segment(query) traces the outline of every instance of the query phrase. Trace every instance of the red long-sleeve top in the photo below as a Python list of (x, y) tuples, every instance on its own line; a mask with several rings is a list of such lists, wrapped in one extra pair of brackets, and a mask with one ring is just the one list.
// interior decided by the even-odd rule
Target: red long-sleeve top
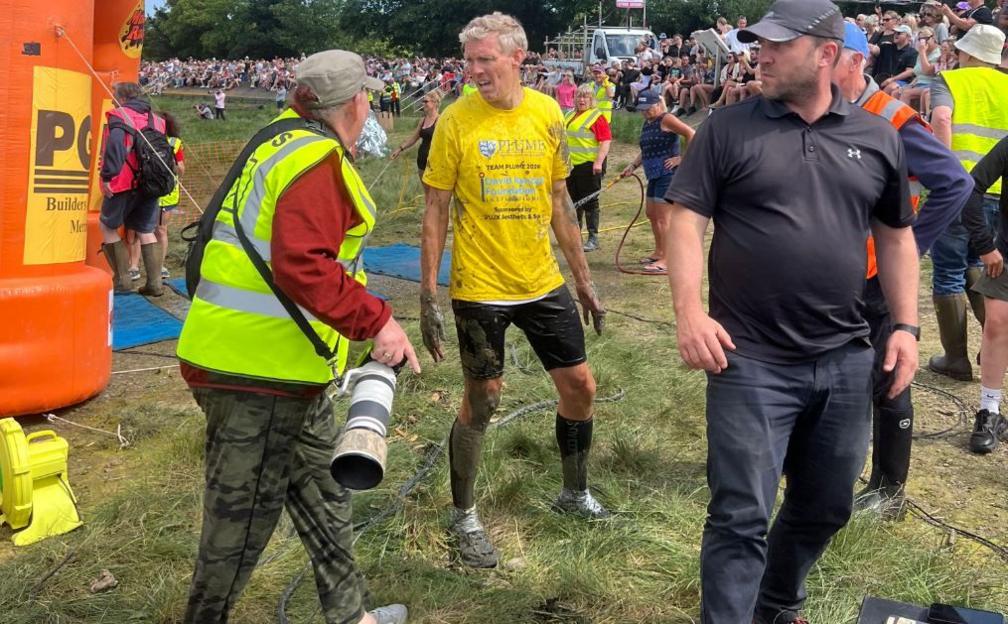
[[(351, 340), (360, 341), (374, 337), (393, 314), (390, 304), (367, 292), (366, 288), (346, 273), (336, 259), (346, 231), (361, 221), (343, 181), (340, 156), (334, 151), (330, 156), (307, 171), (288, 187), (278, 200), (273, 219), (271, 244), (272, 266), (275, 282), (290, 298), (317, 318)], [(183, 362), (181, 366), (182, 376), (191, 387), (207, 387), (284, 395), (309, 396), (319, 391), (319, 386), (270, 382), (202, 369)], [(304, 357), (319, 357), (307, 348)]]

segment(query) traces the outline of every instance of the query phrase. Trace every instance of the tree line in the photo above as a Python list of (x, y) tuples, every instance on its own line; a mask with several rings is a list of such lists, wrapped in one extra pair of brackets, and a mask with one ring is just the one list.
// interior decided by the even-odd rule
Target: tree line
[[(445, 56), (459, 55), (458, 32), (472, 17), (498, 10), (515, 16), (525, 26), (531, 50), (541, 52), (544, 39), (583, 23), (598, 24), (600, 5), (604, 22), (610, 26), (627, 24), (627, 10), (617, 9), (613, 0), (539, 0), (314, 0), (169, 0), (148, 19), (143, 57), (153, 61), (169, 58), (266, 58), (295, 56), (335, 47), (384, 56), (402, 55)], [(764, 12), (772, 0), (650, 0), (647, 12), (648, 24), (655, 32), (684, 33), (711, 27), (718, 16), (725, 16), (732, 25), (739, 15), (746, 15), (752, 23)], [(639, 27), (642, 13), (638, 9), (631, 12), (633, 24)]]

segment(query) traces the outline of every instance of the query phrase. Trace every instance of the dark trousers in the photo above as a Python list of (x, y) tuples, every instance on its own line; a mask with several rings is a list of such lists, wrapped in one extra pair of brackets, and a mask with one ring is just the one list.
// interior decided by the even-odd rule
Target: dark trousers
[(218, 107), (214, 109), (214, 115), (215, 119), (226, 120), (225, 115), (225, 109)]
[(356, 624), (363, 616), (367, 589), (352, 556), (353, 534), (350, 492), (338, 484), (330, 474), (329, 465), (339, 432), (330, 411), (318, 412), (312, 400), (195, 387), (193, 394), (207, 418), (206, 457), (206, 484), (200, 545), (184, 621), (188, 624), (223, 624), (244, 588), (285, 507), (312, 562), (323, 615), (327, 624)]
[[(606, 166), (604, 161), (602, 171), (597, 175), (593, 173), (593, 161), (573, 166), (566, 182), (569, 195), (574, 203), (587, 196), (600, 190)], [(586, 221), (589, 234), (594, 236), (598, 234), (599, 218), (599, 207), (598, 196), (577, 208), (579, 227)]]
[[(870, 390), (872, 350), (865, 345), (853, 343), (819, 356), (816, 360), (797, 364), (772, 364), (732, 353), (728, 355), (729, 367), (720, 374), (709, 374), (707, 391), (708, 479), (711, 494), (701, 553), (702, 620), (706, 624), (751, 624), (755, 607), (764, 613), (800, 608), (805, 598), (804, 579), (832, 537), (848, 521), (852, 508), (854, 483), (862, 468), (870, 429)], [(768, 536), (767, 529), (782, 473), (788, 477), (784, 500)]]
[(874, 361), (872, 375), (873, 430), (872, 453), (872, 471), (868, 486), (872, 489), (884, 488), (894, 493), (905, 485), (908, 476), (912, 444), (914, 411), (909, 387), (892, 400), (886, 396), (891, 386), (892, 374), (882, 371), (887, 343), (892, 333), (892, 321), (877, 277), (867, 280), (864, 295), (865, 315), (870, 327), (870, 338), (874, 351)]

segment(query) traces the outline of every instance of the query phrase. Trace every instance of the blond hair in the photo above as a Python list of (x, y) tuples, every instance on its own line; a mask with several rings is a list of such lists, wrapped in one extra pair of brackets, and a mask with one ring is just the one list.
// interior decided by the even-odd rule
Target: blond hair
[(482, 40), (491, 35), (497, 35), (501, 51), (505, 54), (510, 54), (517, 50), (528, 51), (528, 42), (526, 34), (522, 26), (514, 17), (496, 11), (490, 14), (474, 18), (463, 28), (459, 35), (460, 42), (463, 47), (470, 41)]
[(587, 82), (582, 84), (576, 89), (575, 96), (576, 97), (587, 95), (595, 97), (595, 86), (593, 82)]
[(435, 88), (424, 95), (424, 96), (433, 100), (436, 105), (440, 105), (443, 95), (440, 89)]

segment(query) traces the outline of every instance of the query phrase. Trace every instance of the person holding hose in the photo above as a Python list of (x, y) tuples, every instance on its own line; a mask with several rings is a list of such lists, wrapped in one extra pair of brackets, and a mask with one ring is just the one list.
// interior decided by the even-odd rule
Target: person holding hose
[(640, 152), (633, 162), (622, 171), (622, 177), (629, 176), (643, 164), (648, 183), (646, 193), (646, 214), (651, 224), (655, 242), (655, 251), (641, 259), (644, 274), (667, 275), (666, 248), (671, 204), (665, 198), (681, 159), (680, 150), (680, 136), (690, 141), (694, 135), (694, 130), (674, 115), (668, 113), (660, 93), (652, 89), (646, 89), (638, 95), (638, 107), (645, 119), (640, 136)]
[[(442, 97), (440, 90), (434, 89), (424, 95), (422, 99), (423, 109), (423, 114), (415, 129), (403, 142), (400, 146), (393, 150), (390, 156), (393, 160), (397, 159), (402, 152), (411, 147), (419, 141), (420, 145), (417, 152), (416, 161), (418, 173), (422, 180), (430, 149), (431, 142), (438, 119), (440, 115), (439, 108)], [(425, 192), (428, 187), (424, 184)]]
[[(578, 224), (587, 223), (588, 239), (582, 247), (585, 252), (598, 250), (599, 204), (597, 196), (606, 170), (606, 161), (612, 138), (610, 125), (600, 110), (595, 107), (595, 87), (589, 82), (578, 87), (574, 98), (575, 109), (565, 115), (564, 121), (571, 164), (571, 172), (566, 182), (569, 195), (577, 207)], [(596, 197), (582, 204), (577, 202), (595, 193)]]

